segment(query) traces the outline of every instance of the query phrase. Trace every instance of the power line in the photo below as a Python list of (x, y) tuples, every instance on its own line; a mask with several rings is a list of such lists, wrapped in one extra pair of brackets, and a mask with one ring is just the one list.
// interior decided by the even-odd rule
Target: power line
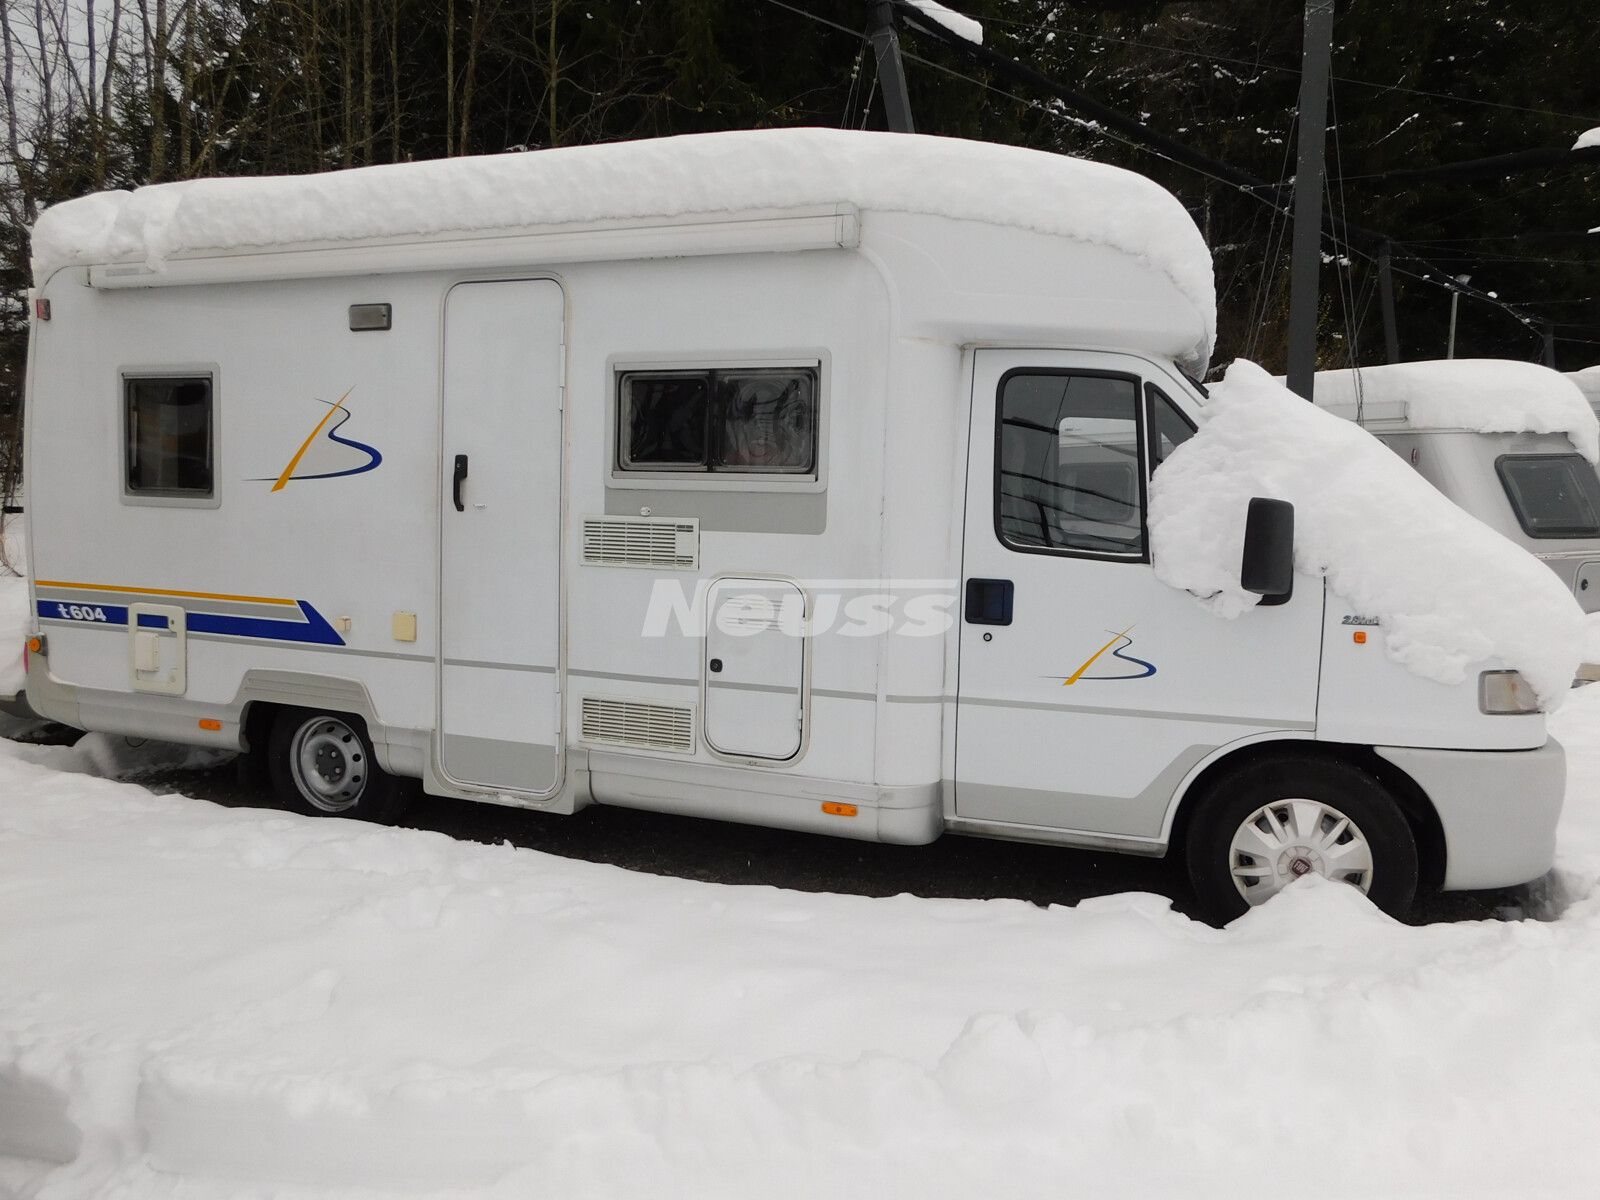
[[(1058, 29), (1012, 18), (986, 17), (983, 23), (1027, 28), (1036, 33), (1063, 34), (1070, 37), (1117, 43), (1166, 53), (1186, 58), (1206, 60), (1255, 70), (1298, 76), (1299, 68), (1208, 53), (1188, 48), (1085, 31)], [(1587, 122), (1600, 122), (1600, 116), (1518, 105), (1449, 93), (1413, 88), (1398, 84), (1388, 84), (1351, 77), (1333, 76), (1333, 81), (1385, 92), (1395, 92), (1468, 104)]]
[[(971, 44), (921, 16), (917, 8), (902, 6), (902, 12), (918, 29), (950, 47), (989, 62), (1004, 72), (1019, 74), (1029, 82), (1098, 114), (1104, 114), (1107, 120), (1068, 116), (1052, 106), (1023, 96), (902, 49), (905, 58), (964, 81), (1065, 122), (1205, 176), (1249, 196), (1285, 218), (1289, 212), (1262, 192), (1275, 186), (1195, 151), (1102, 104), (1073, 92), (1045, 76), (986, 47)], [(1456, 282), (1451, 273), (1401, 243), (1392, 242), (1393, 252), (1437, 273), (1439, 279), (1391, 264), (1397, 273), (1448, 292), (1457, 292), (1499, 309), (1530, 330), (1539, 327), (1543, 322), (1480, 288)], [(1374, 242), (1387, 239), (1330, 214), (1331, 231), (1324, 230), (1322, 237), (1331, 239), (1336, 256), (1340, 249), (1337, 227), (1345, 229), (1344, 252), (1373, 264), (1376, 256), (1356, 247), (1348, 235), (1354, 231)], [(764, 1), (862, 40), (865, 34), (781, 0)], [(1118, 134), (1110, 126), (1114, 124), (1135, 131), (1148, 142), (1142, 143)]]

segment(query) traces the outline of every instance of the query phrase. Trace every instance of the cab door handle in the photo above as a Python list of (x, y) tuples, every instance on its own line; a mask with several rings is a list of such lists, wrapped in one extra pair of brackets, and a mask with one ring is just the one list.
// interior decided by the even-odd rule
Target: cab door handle
[(1012, 623), (1014, 588), (1013, 581), (1006, 579), (975, 578), (967, 579), (965, 590), (964, 618), (967, 623), (1004, 626)]

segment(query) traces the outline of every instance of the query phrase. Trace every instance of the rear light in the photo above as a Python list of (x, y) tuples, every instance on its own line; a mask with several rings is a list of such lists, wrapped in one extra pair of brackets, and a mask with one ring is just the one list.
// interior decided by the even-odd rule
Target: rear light
[(1531, 686), (1519, 672), (1514, 670), (1484, 671), (1479, 676), (1479, 691), (1480, 711), (1489, 715), (1516, 715), (1533, 713), (1539, 710), (1538, 698)]

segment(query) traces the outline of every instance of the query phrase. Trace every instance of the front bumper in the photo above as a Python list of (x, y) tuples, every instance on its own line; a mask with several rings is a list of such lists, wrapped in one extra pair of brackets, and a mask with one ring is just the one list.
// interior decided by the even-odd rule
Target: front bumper
[(1542, 876), (1553, 867), (1557, 826), (1565, 794), (1566, 769), (1564, 749), (1553, 737), (1540, 749), (1523, 751), (1477, 751), (1375, 747), (1377, 753), (1408, 774), (1428, 796), (1440, 818), (1446, 845), (1445, 890), (1485, 889), (1522, 884)]

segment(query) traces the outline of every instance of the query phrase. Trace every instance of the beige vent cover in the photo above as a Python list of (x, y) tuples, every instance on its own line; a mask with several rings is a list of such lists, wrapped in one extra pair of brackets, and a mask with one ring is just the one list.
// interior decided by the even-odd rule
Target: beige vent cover
[(685, 753), (693, 752), (693, 707), (653, 702), (584, 696), (581, 703), (582, 738), (586, 741)]
[(683, 570), (692, 570), (698, 568), (698, 518), (658, 518), (617, 516), (583, 518), (583, 560), (584, 564)]

